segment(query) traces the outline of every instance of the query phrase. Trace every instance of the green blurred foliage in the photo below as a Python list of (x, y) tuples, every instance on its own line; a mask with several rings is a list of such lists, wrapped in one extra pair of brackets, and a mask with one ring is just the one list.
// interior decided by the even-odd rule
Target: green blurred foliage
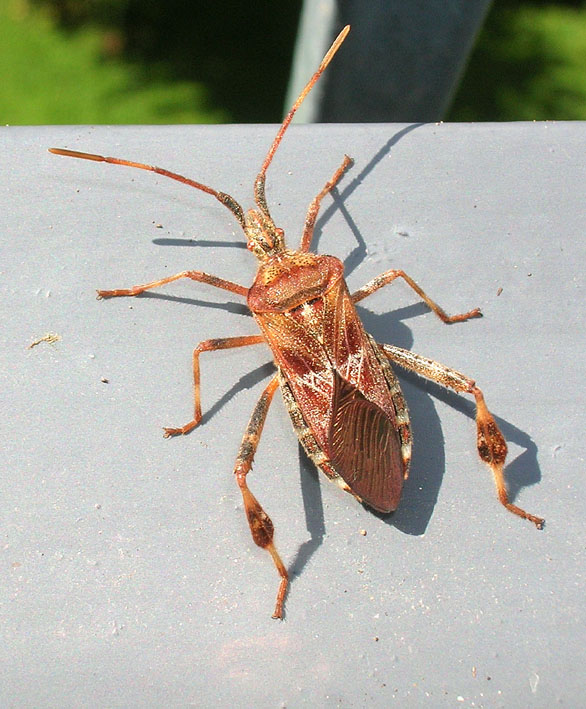
[(521, 3), (508, 0), (496, 0), (483, 28), (447, 120), (463, 121), (554, 120), (586, 119), (586, 3), (573, 1), (554, 4), (536, 1)]
[(56, 25), (75, 36), (78, 30), (89, 25), (102, 30), (104, 39), (103, 50), (105, 56), (122, 58), (135, 70), (146, 74), (145, 81), (152, 74), (206, 87), (211, 105), (220, 106), (227, 119), (237, 122), (278, 122), (282, 119), (283, 102), (289, 74), (302, 0), (288, 0), (279, 4), (272, 0), (204, 2), (189, 0), (27, 0), (49, 12)]
[(108, 58), (103, 46), (108, 37), (99, 27), (87, 25), (72, 33), (57, 29), (52, 19), (42, 12), (31, 10), (26, 2), (0, 1), (0, 90), (0, 121), (4, 124), (147, 123), (211, 123), (227, 121), (227, 111), (211, 106), (207, 90), (202, 83), (174, 78), (163, 66), (144, 67), (129, 63), (115, 56)]

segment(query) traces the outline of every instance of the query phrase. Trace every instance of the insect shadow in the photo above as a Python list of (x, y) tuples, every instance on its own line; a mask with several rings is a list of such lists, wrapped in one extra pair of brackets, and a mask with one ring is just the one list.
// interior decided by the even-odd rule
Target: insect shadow
[(344, 273), (346, 279), (366, 257), (367, 251), (366, 243), (352, 217), (346, 208), (344, 202), (355, 190), (362, 186), (363, 182), (375, 168), (390, 152), (392, 147), (405, 137), (409, 133), (425, 125), (424, 123), (413, 123), (396, 132), (374, 155), (360, 172), (356, 175), (348, 174), (351, 178), (342, 188), (337, 187), (330, 193), (332, 197), (332, 203), (323, 209), (316, 222), (313, 240), (313, 251), (319, 251), (319, 243), (324, 226), (329, 220), (334, 212), (340, 212), (345, 220), (357, 243), (355, 247), (349, 255), (344, 258)]
[(177, 238), (162, 237), (152, 240), (153, 244), (161, 246), (173, 246), (196, 247), (229, 248), (238, 248), (246, 250), (247, 248), (246, 243), (241, 240), (237, 241), (228, 241), (210, 240), (190, 238)]
[(251, 317), (250, 311), (245, 303), (239, 302), (217, 302), (181, 296), (177, 296), (167, 293), (157, 293), (152, 291), (141, 293), (139, 297), (142, 299), (156, 299), (200, 307), (223, 310), (233, 314)]

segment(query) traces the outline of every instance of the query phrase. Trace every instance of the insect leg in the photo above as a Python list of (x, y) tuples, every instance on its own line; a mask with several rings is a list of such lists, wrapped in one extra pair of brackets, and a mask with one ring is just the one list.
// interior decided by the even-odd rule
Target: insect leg
[(305, 252), (309, 250), (317, 217), (323, 197), (336, 187), (339, 182), (348, 168), (352, 166), (353, 161), (349, 156), (345, 155), (342, 164), (335, 172), (330, 181), (327, 182), (321, 191), (312, 201), (309, 207), (306, 217), (300, 246), (299, 250)]
[(260, 504), (248, 488), (246, 477), (251, 469), (254, 456), (262, 431), (270, 404), (278, 384), (277, 374), (269, 383), (255, 406), (242, 441), (235, 465), (234, 472), (242, 494), (246, 514), (254, 542), (260, 547), (266, 549), (271, 555), (281, 578), (273, 618), (282, 618), (284, 600), (288, 585), (288, 573), (273, 543), (274, 529), (273, 523)]
[(104, 290), (97, 290), (97, 295), (98, 299), (122, 296), (135, 296), (146, 291), (183, 278), (187, 278), (214, 286), (244, 296), (248, 294), (248, 289), (240, 285), (200, 271), (183, 271), (175, 275), (145, 284), (134, 286), (128, 289)]
[(381, 274), (369, 282), (351, 295), (352, 301), (356, 303), (365, 298), (384, 286), (389, 284), (399, 277), (403, 278), (406, 282), (420, 297), (437, 316), (445, 323), (461, 322), (474, 317), (480, 317), (483, 315), (478, 307), (466, 313), (450, 316), (422, 290), (418, 284), (409, 276), (401, 270), (390, 270)]
[(164, 427), (164, 434), (165, 438), (190, 432), (194, 428), (198, 425), (202, 417), (200, 391), (200, 379), (199, 356), (203, 351), (214, 351), (218, 350), (245, 346), (259, 344), (265, 341), (262, 335), (247, 336), (224, 338), (211, 339), (200, 342), (193, 352), (193, 371), (194, 393), (194, 415), (193, 419), (181, 427), (177, 428)]
[(397, 364), (454, 390), (474, 395), (476, 402), (477, 446), (480, 457), (492, 470), (499, 500), (511, 512), (534, 523), (540, 530), (543, 526), (544, 520), (525, 511), (509, 501), (503, 470), (507, 451), (507, 444), (493, 417), (487, 408), (482, 391), (476, 386), (475, 381), (457, 371), (407, 350), (392, 345), (380, 344), (379, 346), (388, 358)]

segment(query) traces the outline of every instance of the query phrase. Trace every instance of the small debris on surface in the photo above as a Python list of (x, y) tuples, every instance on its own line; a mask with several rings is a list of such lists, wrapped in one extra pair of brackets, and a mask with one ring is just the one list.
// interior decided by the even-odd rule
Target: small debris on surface
[(46, 333), (45, 335), (33, 341), (26, 349), (31, 349), (43, 342), (48, 342), (46, 343), (53, 344), (61, 340), (63, 338), (59, 334), (53, 333)]

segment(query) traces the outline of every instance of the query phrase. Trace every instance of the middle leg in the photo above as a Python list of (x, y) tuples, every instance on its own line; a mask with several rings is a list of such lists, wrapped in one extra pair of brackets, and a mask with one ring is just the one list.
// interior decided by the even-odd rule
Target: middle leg
[(422, 290), (420, 286), (409, 276), (404, 271), (391, 269), (381, 274), (369, 282), (351, 295), (352, 301), (356, 303), (375, 292), (384, 286), (389, 284), (399, 277), (403, 279), (419, 296), (438, 317), (445, 323), (451, 323), (464, 321), (474, 317), (482, 317), (479, 307), (465, 313), (450, 316)]
[(200, 390), (200, 379), (199, 356), (203, 351), (214, 351), (251, 345), (259, 344), (265, 341), (262, 335), (247, 336), (211, 339), (200, 342), (193, 352), (193, 371), (194, 393), (194, 417), (186, 424), (178, 428), (164, 427), (164, 437), (166, 438), (177, 435), (186, 434), (198, 425), (202, 417)]

